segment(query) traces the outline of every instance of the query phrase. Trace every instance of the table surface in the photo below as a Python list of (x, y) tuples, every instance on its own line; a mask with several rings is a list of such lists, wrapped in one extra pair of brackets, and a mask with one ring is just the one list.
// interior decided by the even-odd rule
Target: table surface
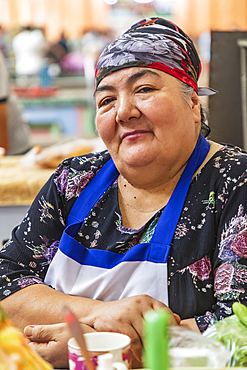
[(48, 179), (54, 171), (53, 169), (48, 169), (33, 167), (25, 167), (20, 161), (23, 156), (4, 156), (0, 158), (0, 206), (17, 206), (30, 205), (40, 189)]

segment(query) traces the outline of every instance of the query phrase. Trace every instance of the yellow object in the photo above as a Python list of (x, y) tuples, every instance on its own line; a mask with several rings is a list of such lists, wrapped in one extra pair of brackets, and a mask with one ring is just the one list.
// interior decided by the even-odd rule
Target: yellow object
[(48, 363), (44, 360), (28, 346), (28, 341), (20, 331), (20, 330), (13, 326), (12, 322), (5, 315), (0, 306), (0, 370), (50, 370), (54, 368)]

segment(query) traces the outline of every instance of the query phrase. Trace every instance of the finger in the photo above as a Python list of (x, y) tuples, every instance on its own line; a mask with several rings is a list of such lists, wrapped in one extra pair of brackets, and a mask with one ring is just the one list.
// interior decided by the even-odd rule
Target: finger
[(142, 347), (142, 342), (141, 338), (135, 329), (131, 324), (126, 325), (122, 325), (121, 330), (114, 330), (114, 332), (118, 332), (126, 335), (130, 337), (131, 341), (131, 350), (133, 354), (138, 361), (141, 361), (143, 348)]
[(131, 366), (133, 366), (130, 368), (135, 369), (142, 369), (143, 367), (143, 361), (141, 361), (137, 360), (135, 356), (134, 356), (132, 352), (132, 362)]
[[(155, 300), (152, 302), (148, 301), (146, 302), (142, 302), (140, 312), (139, 310), (139, 315), (134, 318), (131, 322), (132, 325), (134, 329), (138, 335), (142, 348), (143, 346), (143, 339), (144, 341), (143, 334), (144, 336), (143, 329), (143, 325), (145, 316), (148, 311), (153, 310), (164, 310), (168, 307), (161, 302)], [(139, 354), (139, 350), (138, 341), (137, 343), (137, 348)], [(140, 360), (140, 356), (136, 357)], [(132, 347), (135, 348), (135, 347), (136, 346)]]
[(142, 361), (143, 353), (143, 346), (141, 338), (138, 336), (134, 336), (134, 337), (131, 341), (131, 349), (133, 354), (137, 360), (141, 362)]
[(159, 301), (154, 301), (153, 305), (153, 309), (156, 310), (167, 310), (170, 314), (169, 321), (170, 325), (177, 325), (179, 324), (181, 320), (179, 315), (178, 314), (174, 314), (171, 310), (171, 309), (161, 302)]
[(175, 313), (173, 314), (177, 324), (179, 325), (181, 321), (181, 317), (177, 314)]
[(30, 325), (24, 328), (24, 334), (29, 340), (40, 343), (46, 343), (52, 340), (53, 338), (53, 332), (50, 328), (50, 326), (44, 326), (40, 325), (34, 326), (35, 325)]
[(154, 300), (152, 306), (153, 309), (156, 310), (163, 310), (161, 309), (165, 310), (167, 309), (169, 310), (168, 306), (161, 302), (162, 301)]
[(37, 353), (46, 361), (54, 365), (54, 361), (56, 360), (54, 357), (52, 347), (50, 342), (49, 345), (46, 343), (41, 343), (31, 342), (28, 344), (31, 349)]
[(47, 347), (47, 343), (40, 343), (34, 342), (30, 342), (28, 345), (31, 349), (39, 354), (42, 358), (46, 359)]
[(129, 326), (128, 333), (126, 331), (126, 333), (131, 339), (131, 349), (134, 356), (138, 361), (142, 361), (143, 349), (143, 323), (140, 324), (142, 325), (139, 325), (135, 323), (135, 326)]
[(141, 362), (142, 361), (143, 353), (143, 347), (144, 337), (143, 326), (145, 314), (152, 309), (161, 310), (167, 309), (167, 306), (162, 303), (163, 302), (156, 301), (152, 302), (148, 301), (144, 301), (141, 305), (141, 310), (139, 311), (139, 315), (134, 317), (134, 319), (130, 321), (130, 323), (134, 331), (131, 338), (131, 347), (133, 354), (137, 360)]
[(81, 327), (83, 331), (83, 333), (97, 332), (96, 331), (96, 330), (89, 326), (81, 323)]
[(68, 354), (67, 347), (58, 342), (52, 341), (47, 343), (43, 343), (31, 342), (28, 344), (30, 348), (36, 352), (46, 361), (53, 365), (54, 368), (61, 368), (68, 367)]

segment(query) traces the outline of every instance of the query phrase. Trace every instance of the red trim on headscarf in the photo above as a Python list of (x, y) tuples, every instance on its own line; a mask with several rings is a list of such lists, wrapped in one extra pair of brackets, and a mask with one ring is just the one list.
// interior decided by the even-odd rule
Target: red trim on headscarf
[[(177, 78), (190, 86), (198, 93), (198, 87), (196, 83), (193, 78), (186, 74), (184, 70), (181, 70), (174, 68), (169, 67), (161, 63), (157, 62), (150, 64), (148, 64), (148, 68), (152, 68), (160, 70), (173, 76)], [(116, 71), (126, 68), (131, 68), (131, 64), (127, 66), (121, 66), (113, 71), (112, 71), (108, 73), (113, 73)], [(98, 77), (100, 71), (96, 69), (95, 76)], [(142, 67), (147, 68), (147, 65), (138, 65), (138, 67)], [(102, 79), (105, 77), (104, 75)]]
[(177, 25), (171, 21), (169, 21), (175, 28), (175, 30), (179, 33), (180, 33), (179, 29)]
[(149, 64), (148, 67), (151, 68), (157, 69), (165, 72), (177, 78), (183, 82), (189, 85), (197, 92), (198, 92), (198, 87), (195, 81), (191, 77), (186, 74), (184, 70), (181, 70), (174, 68), (169, 67), (161, 63), (157, 62), (155, 63)]

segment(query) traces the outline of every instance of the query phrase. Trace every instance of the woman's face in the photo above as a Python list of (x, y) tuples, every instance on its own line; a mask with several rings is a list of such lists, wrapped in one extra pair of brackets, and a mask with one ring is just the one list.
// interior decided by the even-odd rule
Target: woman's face
[(160, 169), (169, 170), (174, 166), (178, 168), (186, 162), (194, 149), (200, 130), (200, 103), (196, 93), (194, 92), (192, 98), (187, 102), (182, 95), (180, 81), (174, 77), (155, 69), (140, 67), (132, 67), (117, 71), (106, 76), (100, 83), (96, 91), (96, 102), (97, 106), (96, 123), (97, 129), (102, 139), (106, 145), (118, 169), (135, 168), (157, 165)]

